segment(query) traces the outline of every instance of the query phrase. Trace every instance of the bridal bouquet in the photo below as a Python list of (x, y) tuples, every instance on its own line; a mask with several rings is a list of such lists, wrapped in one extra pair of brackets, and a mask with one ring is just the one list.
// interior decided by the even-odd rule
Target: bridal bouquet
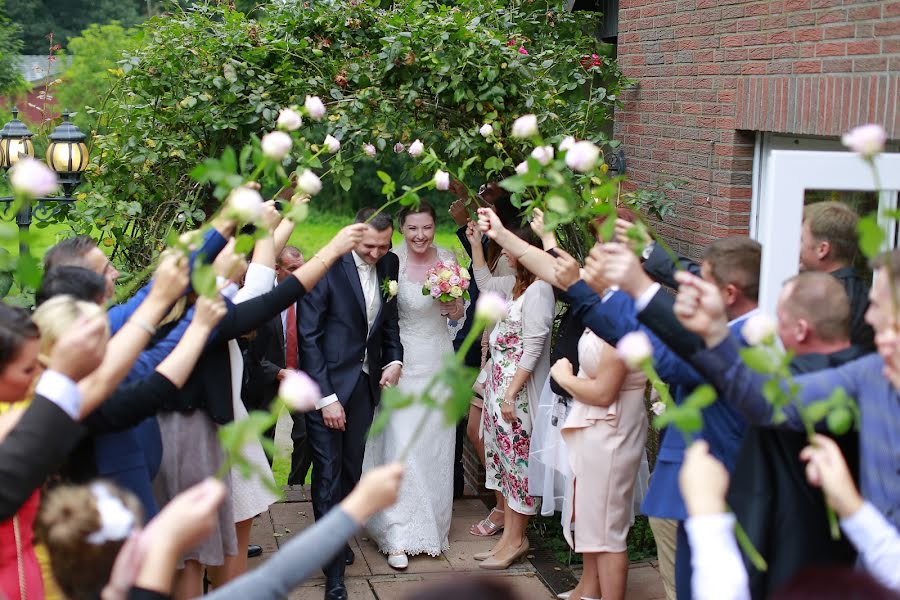
[(422, 290), (423, 295), (430, 296), (442, 302), (452, 301), (462, 297), (467, 301), (470, 297), (468, 290), (471, 277), (468, 271), (456, 264), (446, 264), (439, 260), (435, 266), (426, 273), (425, 283)]

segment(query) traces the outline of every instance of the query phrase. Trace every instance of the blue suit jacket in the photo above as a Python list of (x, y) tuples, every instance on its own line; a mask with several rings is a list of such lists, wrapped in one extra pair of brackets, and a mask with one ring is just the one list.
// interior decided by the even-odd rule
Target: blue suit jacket
[[(93, 440), (97, 475), (111, 480), (138, 496), (143, 506), (147, 521), (157, 513), (157, 507), (150, 484), (160, 465), (162, 453), (162, 445), (159, 428), (155, 416), (130, 429), (114, 433), (98, 435)], [(144, 378), (151, 374), (178, 342), (188, 325), (193, 313), (192, 308), (166, 337), (142, 352), (121, 385)], [(148, 294), (151, 286), (149, 284), (136, 292), (134, 296), (124, 303), (109, 308), (108, 313), (112, 334), (122, 327)], [(211, 229), (205, 237), (202, 246), (191, 254), (190, 265), (198, 257), (206, 262), (213, 260), (225, 245), (226, 241), (216, 229)]]
[[(301, 301), (298, 319), (301, 368), (318, 383), (323, 397), (336, 394), (342, 405), (346, 405), (362, 371), (364, 357), (368, 356), (370, 388), (376, 404), (380, 399), (380, 381), (382, 366), (394, 361), (403, 361), (403, 350), (399, 333), (397, 298), (389, 299), (382, 295), (380, 309), (368, 334), (364, 297), (357, 269), (352, 253), (348, 253), (335, 263), (317, 284)], [(389, 252), (375, 265), (379, 284), (386, 279), (397, 280), (399, 276), (399, 260), (397, 255)]]
[[(653, 347), (654, 366), (663, 381), (669, 384), (674, 401), (679, 403), (704, 381), (693, 367), (669, 348), (657, 335), (638, 319), (633, 300), (623, 292), (613, 292), (604, 302), (582, 280), (568, 289), (566, 296), (572, 303), (572, 309), (593, 332), (614, 346), (628, 332), (640, 330), (647, 333)], [(641, 511), (648, 516), (681, 520), (686, 518), (686, 510), (678, 485), (678, 475), (683, 459), (686, 441), (678, 430), (667, 429), (663, 434), (656, 465)], [(744, 419), (733, 409), (717, 401), (703, 411), (704, 426), (699, 437), (708, 441), (712, 453), (730, 469), (734, 464), (746, 426)], [(732, 326), (739, 329), (742, 321)]]

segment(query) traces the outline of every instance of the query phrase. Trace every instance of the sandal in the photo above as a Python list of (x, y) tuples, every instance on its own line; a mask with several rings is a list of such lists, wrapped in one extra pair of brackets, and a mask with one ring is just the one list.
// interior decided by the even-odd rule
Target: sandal
[(493, 508), (488, 516), (470, 528), (470, 534), (481, 537), (489, 537), (501, 532), (504, 528), (504, 524), (498, 524), (491, 520), (491, 516), (496, 512), (502, 515), (504, 511)]

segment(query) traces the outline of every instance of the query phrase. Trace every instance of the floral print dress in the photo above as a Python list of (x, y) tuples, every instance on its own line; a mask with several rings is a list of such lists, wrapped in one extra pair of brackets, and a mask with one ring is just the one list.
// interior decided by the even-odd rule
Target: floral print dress
[(532, 417), (526, 387), (522, 388), (515, 400), (516, 417), (510, 424), (503, 419), (501, 409), (505, 392), (516, 372), (523, 354), (523, 296), (508, 302), (508, 317), (497, 324), (490, 337), (490, 375), (485, 384), (485, 394), (482, 414), (486, 460), (486, 487), (500, 492), (512, 509), (521, 514), (536, 514), (535, 498), (528, 494), (528, 463), (532, 425)]

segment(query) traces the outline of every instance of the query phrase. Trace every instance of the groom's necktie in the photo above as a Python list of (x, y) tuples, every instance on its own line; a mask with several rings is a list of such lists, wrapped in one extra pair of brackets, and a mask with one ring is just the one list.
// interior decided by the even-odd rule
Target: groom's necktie
[(297, 362), (298, 354), (298, 344), (296, 314), (296, 304), (291, 304), (287, 310), (285, 338), (286, 342), (285, 353), (285, 365), (287, 369), (295, 370), (298, 366)]
[(365, 300), (366, 314), (368, 326), (370, 331), (377, 312), (376, 305), (376, 297), (375, 266), (364, 263), (358, 266), (360, 280)]

